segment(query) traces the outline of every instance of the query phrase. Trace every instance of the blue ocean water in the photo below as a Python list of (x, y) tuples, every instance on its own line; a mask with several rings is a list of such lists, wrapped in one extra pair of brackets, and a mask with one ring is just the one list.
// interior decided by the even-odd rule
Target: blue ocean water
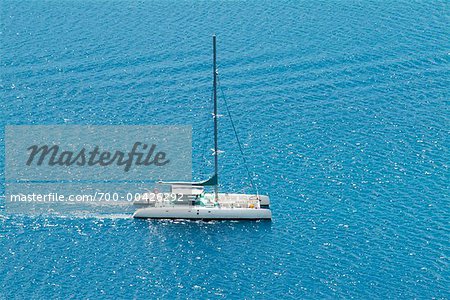
[[(217, 34), (220, 83), (226, 96), (259, 192), (271, 195), (273, 222), (158, 222), (132, 219), (126, 216), (70, 217), (28, 217), (7, 214), (2, 198), (0, 213), (0, 298), (126, 298), (318, 298), (450, 298), (449, 266), (450, 214), (449, 167), (450, 5), (448, 1), (229, 1), (223, 2), (169, 1), (0, 1), (1, 80), (0, 103), (0, 194), (4, 194), (4, 126), (15, 124), (192, 124), (194, 132), (194, 178), (201, 179), (211, 171), (210, 159), (211, 137), (211, 34)], [(220, 119), (221, 184), (224, 191), (249, 191), (248, 181), (228, 120)]]

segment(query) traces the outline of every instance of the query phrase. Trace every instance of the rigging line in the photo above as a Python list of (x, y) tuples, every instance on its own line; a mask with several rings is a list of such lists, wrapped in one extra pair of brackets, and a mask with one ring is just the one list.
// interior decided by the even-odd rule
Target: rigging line
[[(208, 151), (202, 151), (201, 156), (202, 154), (202, 159), (201, 163), (203, 168), (200, 169), (202, 169), (200, 173), (202, 177), (203, 176), (210, 175), (210, 172), (206, 173), (205, 172), (204, 170), (211, 166), (211, 164), (208, 164), (209, 150), (208, 145), (209, 147), (209, 143), (207, 138), (205, 138), (209, 135), (205, 135), (205, 132), (207, 131), (203, 131), (203, 135), (206, 137), (201, 139), (203, 140), (203, 141), (201, 149), (208, 149)], [(211, 101), (212, 103), (213, 95), (213, 90), (211, 90), (211, 94), (209, 99), (208, 101), (208, 105)], [(209, 123), (209, 118), (208, 121)]]
[(248, 165), (242, 148), (241, 143), (236, 130), (233, 119), (231, 115), (227, 101), (224, 92), (220, 83), (220, 80), (218, 75), (217, 78), (217, 82), (223, 98), (227, 112), (229, 118), (236, 138), (241, 155), (243, 162), (251, 183), (251, 185), (255, 191), (257, 196), (259, 197), (259, 194), (258, 189), (253, 180), (253, 178), (248, 167)]
[[(193, 180), (199, 181), (204, 180), (205, 175), (210, 175), (210, 172), (206, 171), (209, 166), (208, 161), (209, 155), (208, 157), (209, 150), (205, 152), (205, 149), (208, 149), (209, 144), (208, 140), (209, 132), (208, 127), (198, 127), (198, 135), (200, 138), (200, 142), (196, 143), (198, 147), (192, 149), (202, 149), (198, 150), (199, 160), (197, 165), (193, 163), (193, 173), (197, 175), (193, 177)], [(212, 99), (212, 90), (211, 92), (211, 96), (206, 103), (209, 104)], [(194, 136), (192, 136), (192, 141), (194, 146)], [(209, 117), (208, 120), (209, 123)], [(198, 123), (201, 124), (203, 123)], [(194, 155), (193, 158), (194, 160)]]

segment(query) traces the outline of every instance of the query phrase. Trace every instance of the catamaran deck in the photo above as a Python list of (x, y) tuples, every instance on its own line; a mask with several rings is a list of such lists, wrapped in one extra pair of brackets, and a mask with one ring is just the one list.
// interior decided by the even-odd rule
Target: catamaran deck
[(134, 218), (171, 219), (233, 220), (271, 220), (271, 212), (269, 208), (269, 198), (266, 196), (262, 196), (243, 194), (234, 194), (218, 193), (218, 201), (215, 201), (215, 194), (191, 195), (185, 195), (173, 201), (173, 194), (167, 193), (160, 193), (156, 200), (150, 201), (150, 196), (145, 200), (134, 201), (134, 204), (141, 207), (134, 214)]

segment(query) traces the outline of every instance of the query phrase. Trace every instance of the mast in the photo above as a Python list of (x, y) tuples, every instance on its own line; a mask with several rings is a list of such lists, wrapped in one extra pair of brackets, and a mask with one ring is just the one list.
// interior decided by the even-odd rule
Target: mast
[(214, 166), (215, 170), (214, 175), (216, 178), (215, 187), (214, 185), (215, 193), (215, 200), (218, 201), (218, 123), (217, 100), (217, 78), (216, 55), (216, 35), (213, 35), (213, 90), (214, 110), (213, 114), (214, 124)]

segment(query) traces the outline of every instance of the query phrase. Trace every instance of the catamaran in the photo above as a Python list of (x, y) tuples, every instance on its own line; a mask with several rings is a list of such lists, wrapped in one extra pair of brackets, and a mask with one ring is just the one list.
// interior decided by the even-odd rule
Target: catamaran
[[(272, 216), (270, 208), (270, 201), (268, 196), (258, 194), (219, 193), (218, 158), (218, 115), (217, 88), (218, 74), (216, 64), (216, 37), (214, 34), (213, 39), (213, 92), (214, 110), (213, 114), (214, 126), (214, 173), (212, 177), (206, 180), (198, 182), (159, 182), (159, 184), (169, 186), (169, 192), (165, 193), (149, 193), (143, 194), (140, 198), (135, 200), (133, 204), (139, 207), (132, 216), (138, 218), (165, 219), (217, 220), (270, 220)], [(205, 192), (205, 187), (213, 187), (215, 192), (211, 193)], [(242, 155), (242, 149), (237, 135), (236, 136)], [(233, 129), (235, 128), (230, 115)]]

